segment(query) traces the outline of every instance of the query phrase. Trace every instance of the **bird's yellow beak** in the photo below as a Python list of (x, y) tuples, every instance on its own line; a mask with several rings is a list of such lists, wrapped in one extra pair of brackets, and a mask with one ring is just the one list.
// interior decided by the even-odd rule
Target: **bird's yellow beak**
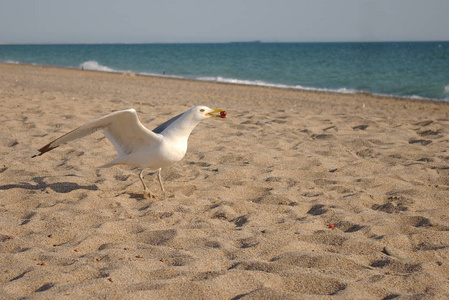
[(216, 117), (225, 118), (226, 116), (226, 111), (225, 111), (221, 109), (216, 109), (211, 112), (210, 112), (205, 115), (212, 117)]

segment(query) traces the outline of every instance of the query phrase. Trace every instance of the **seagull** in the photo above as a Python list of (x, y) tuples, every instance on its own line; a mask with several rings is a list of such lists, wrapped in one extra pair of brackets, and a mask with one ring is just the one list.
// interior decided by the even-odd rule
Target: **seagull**
[(181, 160), (186, 154), (189, 136), (195, 127), (202, 121), (211, 117), (215, 117), (226, 118), (226, 112), (221, 109), (214, 109), (204, 106), (196, 106), (183, 113), (176, 116), (165, 122), (154, 129), (150, 130), (143, 126), (138, 117), (135, 109), (131, 108), (113, 112), (97, 119), (91, 121), (81, 126), (54, 140), (38, 150), (32, 157), (39, 156), (68, 142), (83, 138), (97, 131), (102, 131), (105, 136), (113, 145), (118, 154), (117, 158), (99, 167), (104, 168), (122, 164), (141, 169), (139, 177), (144, 189), (144, 196), (155, 197), (150, 191), (146, 185), (143, 178), (143, 173), (145, 169), (158, 170), (158, 180), (162, 191), (165, 192), (161, 177), (161, 169)]

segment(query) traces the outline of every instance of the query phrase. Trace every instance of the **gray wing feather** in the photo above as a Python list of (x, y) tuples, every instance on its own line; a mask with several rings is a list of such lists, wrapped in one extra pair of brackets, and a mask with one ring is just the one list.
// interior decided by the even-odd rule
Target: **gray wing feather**
[(165, 122), (154, 129), (153, 128), (153, 132), (159, 134), (175, 121), (181, 117), (184, 113), (182, 113), (178, 115)]

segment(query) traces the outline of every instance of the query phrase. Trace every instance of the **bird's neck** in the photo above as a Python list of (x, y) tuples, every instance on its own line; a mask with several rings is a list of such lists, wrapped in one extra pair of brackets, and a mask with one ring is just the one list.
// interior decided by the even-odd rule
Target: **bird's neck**
[(164, 130), (161, 134), (166, 138), (171, 139), (183, 139), (187, 140), (193, 130), (199, 123), (188, 119), (187, 116), (181, 116), (181, 117)]

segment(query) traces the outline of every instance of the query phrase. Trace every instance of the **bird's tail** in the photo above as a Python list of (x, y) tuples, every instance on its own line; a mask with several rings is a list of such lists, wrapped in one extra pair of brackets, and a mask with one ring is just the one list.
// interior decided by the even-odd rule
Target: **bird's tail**
[(106, 168), (111, 167), (117, 165), (124, 164), (131, 165), (126, 160), (126, 156), (120, 156), (115, 159), (103, 165), (96, 167), (99, 168)]
[(121, 164), (122, 163), (117, 161), (120, 157), (117, 158), (107, 163), (97, 167), (98, 168), (105, 168), (112, 167), (112, 166)]

